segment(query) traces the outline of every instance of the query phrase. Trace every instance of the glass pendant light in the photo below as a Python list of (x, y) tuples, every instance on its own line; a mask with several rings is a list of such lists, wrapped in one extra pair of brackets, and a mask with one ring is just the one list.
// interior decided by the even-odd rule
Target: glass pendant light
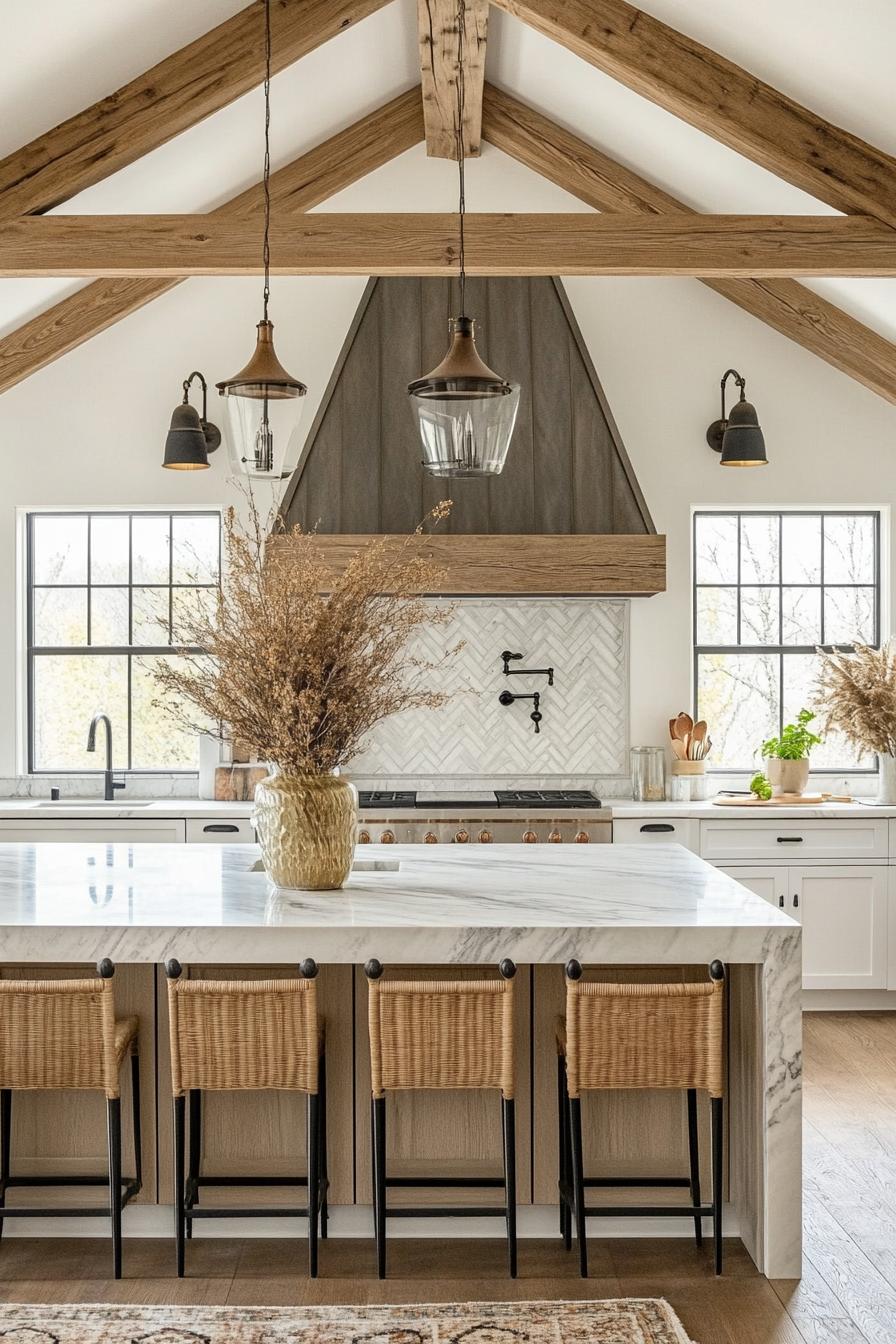
[(464, 86), (465, 0), (458, 0), (457, 19), (458, 44), (457, 109), (456, 137), (459, 180), (459, 255), (460, 315), (449, 319), (451, 342), (446, 356), (434, 370), (407, 386), (423, 447), (423, 466), (430, 474), (441, 477), (477, 477), (498, 475), (504, 467), (519, 405), (520, 386), (503, 379), (486, 365), (477, 352), (474, 335), (474, 320), (466, 315), (464, 233), (465, 203), (464, 156)]
[(235, 471), (256, 478), (278, 480), (290, 475), (298, 455), (297, 430), (307, 389), (303, 383), (289, 374), (278, 360), (273, 344), (273, 325), (268, 316), (270, 289), (270, 100), (271, 52), (270, 0), (264, 0), (266, 70), (264, 86), (265, 112), (265, 150), (263, 180), (264, 202), (263, 264), (264, 268), (263, 316), (257, 327), (256, 348), (248, 364), (233, 377), (217, 384), (219, 392), (225, 398), (230, 456)]

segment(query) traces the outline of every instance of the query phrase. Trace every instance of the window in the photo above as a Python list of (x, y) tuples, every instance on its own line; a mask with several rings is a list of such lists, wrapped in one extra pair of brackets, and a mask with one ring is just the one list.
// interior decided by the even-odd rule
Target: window
[[(748, 770), (759, 761), (761, 743), (795, 718), (801, 706), (812, 708), (812, 689), (817, 673), (816, 645), (850, 647), (855, 641), (875, 645), (880, 642), (880, 514), (876, 512), (795, 511), (791, 512), (696, 512), (694, 516), (694, 601), (695, 697), (698, 716), (707, 720), (713, 743), (711, 765), (717, 769)], [(873, 756), (859, 758), (841, 738), (832, 735), (812, 753), (815, 768), (834, 770), (871, 770), (876, 766)]]
[(28, 771), (33, 772), (84, 772), (102, 768), (105, 760), (86, 752), (87, 727), (95, 712), (107, 712), (113, 725), (114, 769), (136, 771), (195, 771), (198, 767), (197, 735), (178, 728), (160, 704), (152, 669), (161, 659), (177, 657), (179, 634), (199, 605), (214, 600), (220, 582), (221, 516), (212, 512), (45, 512), (26, 515), (26, 618)]

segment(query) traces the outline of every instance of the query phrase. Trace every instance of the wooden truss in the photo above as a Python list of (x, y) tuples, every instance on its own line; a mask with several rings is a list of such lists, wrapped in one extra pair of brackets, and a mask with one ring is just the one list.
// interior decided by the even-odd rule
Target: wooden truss
[[(643, 95), (842, 212), (842, 216), (714, 216), (701, 214), (484, 80), (488, 0), (466, 0), (464, 153), (477, 154), (482, 140), (495, 145), (598, 210), (601, 214), (468, 216), (467, 269), (478, 274), (690, 275), (700, 278), (717, 292), (887, 399), (896, 403), (896, 346), (799, 283), (794, 276), (896, 275), (896, 160), (812, 113), (722, 57), (620, 0), (492, 0), (500, 6)], [(254, 274), (259, 268), (257, 228), (261, 189), (256, 185), (209, 214), (105, 217), (46, 215), (49, 210), (180, 133), (261, 82), (263, 71), (261, 0), (254, 3), (113, 94), (0, 161), (0, 275), (100, 277), (0, 340), (0, 392), (193, 275)], [(272, 234), (275, 272), (295, 274), (451, 274), (457, 267), (456, 219), (445, 215), (305, 215), (335, 193), (425, 138), (430, 155), (456, 156), (455, 95), (459, 46), (455, 0), (418, 0), (421, 84), (279, 170), (272, 179), (276, 224)], [(272, 9), (274, 63), (281, 69), (380, 7), (386, 0), (284, 0)]]

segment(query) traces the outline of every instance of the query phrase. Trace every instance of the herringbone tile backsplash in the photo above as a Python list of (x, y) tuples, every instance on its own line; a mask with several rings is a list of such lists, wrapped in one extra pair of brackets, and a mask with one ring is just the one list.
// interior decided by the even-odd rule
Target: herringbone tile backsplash
[[(433, 660), (462, 640), (465, 648), (426, 684), (453, 693), (450, 702), (438, 710), (411, 710), (384, 721), (370, 736), (365, 752), (351, 763), (351, 775), (368, 779), (408, 779), (456, 777), (542, 778), (556, 780), (585, 777), (626, 775), (629, 763), (628, 644), (628, 604), (625, 600), (473, 598), (457, 601), (450, 625), (421, 630), (412, 650), (413, 655)], [(503, 676), (500, 654), (506, 649), (524, 654), (521, 662), (511, 666), (554, 668), (554, 686), (548, 686), (546, 676)], [(531, 700), (503, 707), (497, 697), (505, 690), (541, 693), (542, 731), (536, 736), (530, 718)]]

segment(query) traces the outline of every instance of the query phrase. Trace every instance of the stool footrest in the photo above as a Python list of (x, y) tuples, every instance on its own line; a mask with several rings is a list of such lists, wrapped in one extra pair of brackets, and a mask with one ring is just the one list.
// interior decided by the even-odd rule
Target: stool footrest
[(712, 1205), (702, 1205), (698, 1206), (688, 1205), (683, 1206), (671, 1205), (639, 1206), (624, 1206), (608, 1206), (586, 1207), (584, 1211), (586, 1217), (619, 1217), (623, 1216), (642, 1217), (680, 1216), (695, 1217), (711, 1217), (713, 1213)]
[(385, 1218), (476, 1217), (486, 1217), (505, 1218), (507, 1214), (506, 1206), (483, 1206), (425, 1208), (421, 1207), (388, 1207), (385, 1211)]
[(184, 1209), (184, 1217), (187, 1222), (197, 1219), (252, 1217), (308, 1217), (308, 1207), (294, 1207), (275, 1206), (257, 1207), (212, 1207), (208, 1206)]
[(487, 1177), (443, 1176), (422, 1176), (418, 1177), (402, 1176), (386, 1176), (385, 1181), (386, 1187), (416, 1188), (503, 1188), (505, 1183), (503, 1176)]
[(585, 1177), (582, 1184), (586, 1187), (621, 1188), (629, 1187), (688, 1188), (691, 1180), (687, 1177), (622, 1177)]

